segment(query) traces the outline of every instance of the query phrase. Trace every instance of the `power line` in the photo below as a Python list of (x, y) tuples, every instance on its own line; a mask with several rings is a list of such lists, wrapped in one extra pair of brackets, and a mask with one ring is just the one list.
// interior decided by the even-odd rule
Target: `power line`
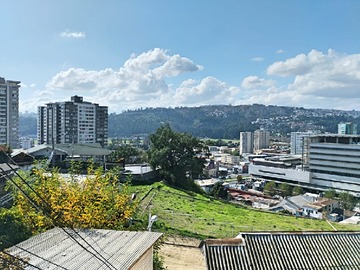
[(34, 265), (19, 257), (14, 256), (11, 254), (5, 251), (0, 251), (3, 253), (11, 257), (12, 258), (22, 262), (37, 269), (42, 270), (42, 269)]
[[(20, 186), (16, 184), (16, 182), (12, 180), (4, 170), (0, 166), (0, 169), (4, 172), (7, 177), (22, 193), (38, 211), (40, 211), (50, 219), (52, 224), (56, 227), (54, 218), (51, 216), (51, 212), (53, 212), (50, 205), (28, 184), (14, 169), (10, 164), (6, 162), (5, 164), (18, 176), (25, 185), (29, 187), (31, 191), (33, 191), (36, 196), (40, 198), (40, 199), (48, 208), (49, 213), (44, 212), (40, 207), (36, 205), (36, 204)], [(110, 269), (116, 269), (116, 267), (114, 266), (89, 243), (73, 228), (68, 228), (70, 229), (89, 246), (95, 252), (92, 252), (82, 244), (70, 233), (64, 228), (60, 227), (67, 235), (71, 238), (80, 246), (85, 250), (91, 254), (105, 265)], [(98, 253), (99, 257), (96, 255)]]

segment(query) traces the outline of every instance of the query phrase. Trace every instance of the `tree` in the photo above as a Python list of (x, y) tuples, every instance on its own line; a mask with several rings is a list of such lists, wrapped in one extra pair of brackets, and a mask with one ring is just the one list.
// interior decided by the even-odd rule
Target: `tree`
[(285, 183), (282, 183), (279, 188), (280, 190), (281, 195), (284, 197), (290, 196), (292, 193), (292, 188), (289, 184)]
[(21, 269), (25, 269), (25, 263), (19, 258), (12, 256), (4, 251), (4, 249), (16, 244), (26, 239), (31, 236), (31, 232), (22, 222), (21, 218), (18, 213), (12, 209), (1, 208), (0, 211), (0, 269), (16, 270)]
[(324, 197), (330, 199), (335, 199), (337, 196), (337, 194), (335, 190), (333, 189), (329, 189), (324, 192)]
[(136, 148), (130, 145), (126, 144), (126, 145), (117, 146), (113, 152), (112, 152), (108, 158), (108, 161), (113, 162), (120, 162), (124, 159), (125, 164), (136, 163), (138, 163), (142, 161), (141, 159), (141, 155), (140, 151)]
[(149, 163), (154, 169), (158, 169), (165, 181), (178, 187), (187, 188), (191, 185), (191, 179), (200, 175), (202, 172), (205, 161), (202, 157), (198, 156), (203, 146), (199, 140), (189, 134), (174, 132), (171, 128), (169, 124), (164, 124), (153, 134), (150, 135), (150, 147), (148, 151), (148, 157)]
[(1, 208), (0, 211), (0, 251), (5, 249), (26, 239), (31, 236), (31, 232), (22, 222), (21, 216), (16, 210), (12, 209)]
[(211, 189), (210, 194), (211, 195), (217, 198), (227, 199), (228, 194), (226, 190), (223, 185), (224, 182), (223, 181), (219, 181), (215, 183), (213, 188)]
[(341, 192), (339, 195), (340, 203), (341, 207), (345, 210), (351, 210), (356, 206), (357, 202), (356, 198), (354, 196), (347, 192)]
[(267, 181), (264, 187), (264, 191), (268, 193), (269, 195), (274, 196), (276, 193), (276, 183), (272, 181), (268, 181), (268, 183)]
[(299, 195), (304, 193), (303, 188), (299, 186), (295, 186), (293, 190), (293, 194), (295, 195)]
[(127, 185), (120, 186), (118, 180), (118, 174), (114, 171), (104, 172), (101, 167), (94, 169), (93, 165), (88, 166), (88, 174), (82, 181), (73, 176), (68, 179), (63, 179), (55, 168), (49, 173), (42, 167), (34, 169), (31, 176), (22, 171), (22, 178), (31, 183), (31, 189), (19, 178), (15, 179), (17, 184), (27, 195), (31, 199), (31, 203), (18, 189), (14, 189), (14, 204), (13, 209), (18, 212), (26, 226), (34, 232), (41, 231), (56, 226), (63, 227), (117, 229), (121, 229), (134, 212), (135, 206), (127, 189)]

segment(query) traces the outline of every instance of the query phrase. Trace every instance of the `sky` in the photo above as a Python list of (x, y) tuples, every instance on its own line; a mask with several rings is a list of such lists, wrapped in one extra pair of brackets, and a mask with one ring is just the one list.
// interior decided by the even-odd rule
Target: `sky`
[(337, 0), (298, 1), (272, 0), (180, 0), (75, 0), (0, 0), (0, 34), (0, 76), (8, 80), (21, 81), (19, 111), (24, 112), (36, 112), (38, 107), (50, 102), (65, 101), (75, 95), (82, 96), (84, 100), (109, 107), (109, 113), (120, 113), (126, 110), (151, 107), (189, 107), (220, 104), (227, 105), (256, 104), (351, 110), (360, 110), (360, 0), (341, 1)]

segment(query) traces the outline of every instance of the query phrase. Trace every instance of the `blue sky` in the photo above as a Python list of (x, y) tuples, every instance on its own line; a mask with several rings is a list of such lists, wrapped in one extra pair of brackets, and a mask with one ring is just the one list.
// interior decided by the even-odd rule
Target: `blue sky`
[(128, 109), (154, 107), (198, 106), (212, 104), (249, 104), (258, 103), (271, 105), (300, 106), (310, 108), (360, 109), (360, 1), (342, 1), (326, 0), (310, 1), (226, 0), (222, 1), (194, 0), (173, 1), (169, 0), (91, 0), (66, 0), (58, 1), (36, 0), (1, 0), (0, 28), (1, 32), (0, 59), (0, 77), (10, 80), (18, 80), (22, 82), (20, 93), (20, 111), (36, 112), (38, 106), (49, 102), (69, 100), (72, 95), (84, 96), (84, 100), (109, 106), (109, 112), (121, 112)]

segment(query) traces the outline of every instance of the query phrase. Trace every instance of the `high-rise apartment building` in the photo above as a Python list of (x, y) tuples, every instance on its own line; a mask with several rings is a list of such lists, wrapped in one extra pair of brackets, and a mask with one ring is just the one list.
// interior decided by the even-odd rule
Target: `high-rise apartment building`
[(270, 144), (270, 133), (269, 131), (260, 129), (261, 130), (255, 130), (254, 133), (254, 151), (256, 151), (262, 149), (268, 148)]
[(352, 135), (356, 135), (357, 133), (357, 124), (350, 122), (340, 122), (338, 125), (338, 134), (347, 135), (345, 134)]
[(7, 145), (11, 148), (19, 148), (19, 133), (18, 135), (19, 127), (19, 95), (20, 81), (14, 81), (6, 80), (0, 76), (0, 145)]
[(253, 153), (254, 143), (254, 139), (253, 132), (249, 132), (240, 132), (240, 136), (239, 151), (240, 155), (244, 154), (245, 153)]
[(108, 108), (105, 106), (100, 106), (97, 104), (83, 101), (83, 97), (77, 96), (73, 96), (70, 101), (49, 103), (44, 106), (38, 107), (38, 144), (77, 143), (99, 143), (103, 146), (107, 145), (108, 135)]
[(320, 131), (314, 130), (310, 130), (312, 131), (300, 132), (291, 132), (291, 142), (290, 140), (291, 146), (291, 154), (296, 155), (301, 155), (305, 154), (304, 151), (306, 140), (309, 136), (316, 135), (320, 133)]

